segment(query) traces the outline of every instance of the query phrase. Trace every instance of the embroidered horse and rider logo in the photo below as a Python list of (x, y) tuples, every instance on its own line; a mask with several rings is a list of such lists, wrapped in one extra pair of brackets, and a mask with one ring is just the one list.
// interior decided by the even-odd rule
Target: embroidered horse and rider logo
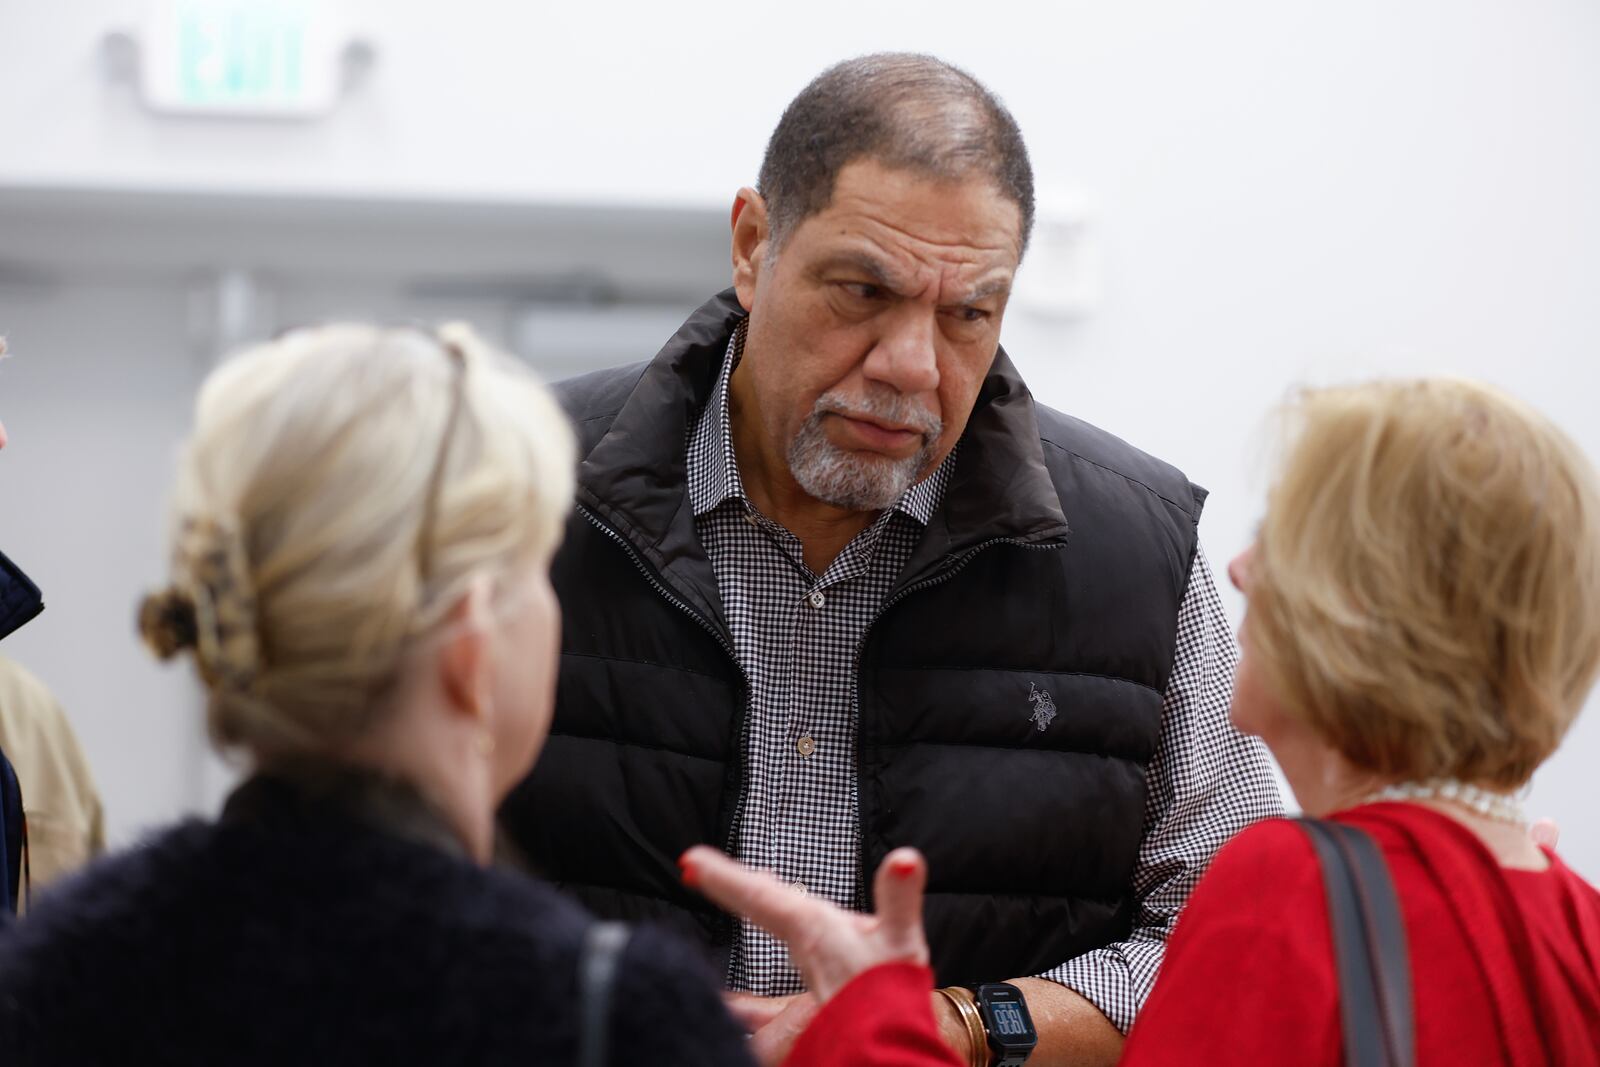
[(1034, 684), (1030, 682), (1029, 702), (1034, 705), (1034, 710), (1030, 718), (1040, 732), (1045, 731), (1058, 713), (1052, 697), (1048, 691), (1038, 689)]

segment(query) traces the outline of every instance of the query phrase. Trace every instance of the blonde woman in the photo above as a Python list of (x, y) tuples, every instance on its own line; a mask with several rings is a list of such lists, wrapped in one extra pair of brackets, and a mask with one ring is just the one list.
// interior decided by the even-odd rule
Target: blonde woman
[[(1291, 410), (1294, 432), (1254, 547), (1229, 568), (1248, 601), (1232, 713), (1235, 725), (1266, 740), (1305, 811), (1370, 834), (1395, 885), (1409, 958), (1415, 1065), (1600, 1065), (1600, 894), (1532, 839), (1516, 795), (1557, 747), (1582, 706), (1600, 665), (1600, 496), (1593, 468), (1569, 439), (1538, 414), (1495, 390), (1462, 381), (1429, 380), (1310, 391)], [(1125, 1065), (1287, 1064), (1330, 1067), (1346, 1062), (1338, 974), (1322, 875), (1309, 837), (1291, 821), (1269, 819), (1242, 832), (1219, 852), (1179, 920), (1159, 979), (1124, 1048)], [(796, 897), (707, 848), (685, 856), (686, 877), (716, 899), (793, 938), (791, 947), (825, 1006), (788, 1061), (791, 1067), (842, 1062), (835, 1049), (868, 1050), (850, 1062), (905, 1065), (990, 1063), (985, 1047), (929, 1051), (928, 971), (917, 916), (924, 869), (913, 854), (879, 877), (877, 917), (848, 916)], [(909, 1006), (897, 1018), (881, 1010), (890, 1003)]]
[(565, 419), (543, 387), (461, 327), (430, 333), (346, 325), (300, 331), (222, 365), (203, 386), (178, 485), (171, 588), (145, 602), (139, 625), (158, 655), (192, 654), (206, 687), (209, 733), (253, 770), (215, 821), (187, 821), (65, 883), (0, 941), (0, 1058), (6, 1063), (576, 1063), (585, 1052), (596, 1062), (672, 1064), (740, 1062), (745, 1052), (711, 982), (680, 948), (648, 929), (617, 939), (548, 887), (491, 867), (495, 807), (535, 759), (550, 724), (560, 616), (546, 573), (570, 506), (575, 453)]

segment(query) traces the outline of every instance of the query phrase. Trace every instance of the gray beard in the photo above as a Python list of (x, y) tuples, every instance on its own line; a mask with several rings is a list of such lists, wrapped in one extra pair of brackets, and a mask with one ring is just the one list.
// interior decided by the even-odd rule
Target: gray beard
[[(792, 476), (805, 492), (818, 501), (852, 511), (881, 511), (894, 505), (916, 481), (931, 460), (943, 421), (888, 390), (860, 402), (832, 393), (822, 395), (788, 446), (787, 458)], [(915, 454), (901, 460), (838, 448), (827, 438), (820, 422), (825, 414), (870, 417), (890, 423), (914, 427), (923, 434), (923, 445)]]

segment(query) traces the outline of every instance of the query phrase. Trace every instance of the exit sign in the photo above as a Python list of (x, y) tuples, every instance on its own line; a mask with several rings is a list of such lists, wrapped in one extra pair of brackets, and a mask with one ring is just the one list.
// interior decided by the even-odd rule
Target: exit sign
[(330, 3), (310, 0), (161, 0), (153, 6), (142, 41), (141, 83), (146, 102), (155, 110), (172, 113), (296, 118), (318, 116), (331, 110), (339, 93), (345, 37), (329, 14)]

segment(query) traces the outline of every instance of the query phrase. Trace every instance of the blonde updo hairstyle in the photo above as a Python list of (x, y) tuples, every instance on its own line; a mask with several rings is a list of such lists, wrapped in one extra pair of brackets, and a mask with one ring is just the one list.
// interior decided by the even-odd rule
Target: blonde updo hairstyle
[(1397, 780), (1453, 779), (1502, 790), (1519, 788), (1557, 747), (1580, 709), (1600, 664), (1600, 500), (1593, 468), (1575, 444), (1546, 418), (1495, 389), (1464, 381), (1431, 378), (1306, 391), (1288, 408), (1292, 442), (1269, 500), (1251, 563), (1249, 640), (1269, 686), (1290, 714), (1302, 716), (1355, 766)]
[(274, 755), (316, 753), (358, 735), (371, 724), (415, 639), (436, 629), (478, 574), (498, 580), (551, 554), (558, 544), (573, 493), (574, 445), (567, 421), (549, 393), (521, 365), (487, 347), (467, 326), (451, 325), (437, 332), (345, 324), (298, 330), (223, 363), (202, 386), (176, 489), (171, 587), (146, 599), (140, 611), (140, 631), (162, 659), (190, 649), (208, 691), (208, 726), (218, 746)]

